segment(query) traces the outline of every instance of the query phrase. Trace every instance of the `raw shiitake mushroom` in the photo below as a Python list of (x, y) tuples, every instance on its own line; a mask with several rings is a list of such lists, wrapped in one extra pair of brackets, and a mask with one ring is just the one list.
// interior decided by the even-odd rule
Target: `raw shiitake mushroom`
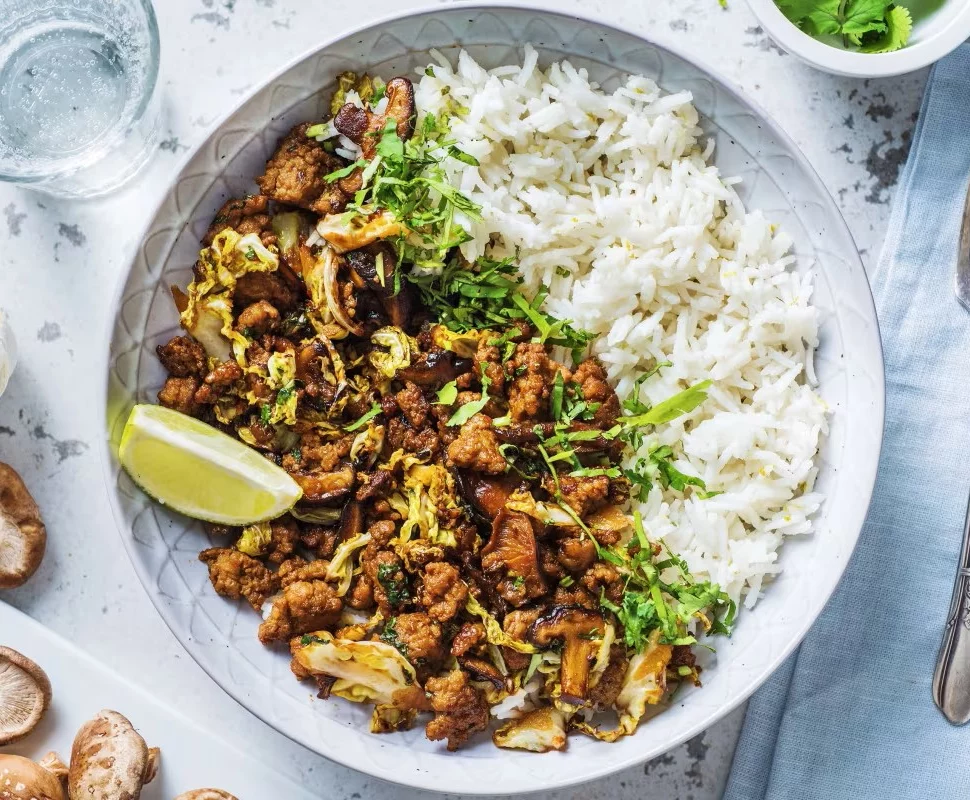
[(10, 744), (26, 736), (37, 726), (49, 706), (52, 694), (49, 680), (45, 672), (34, 662), (13, 649), (0, 646), (0, 745)]
[(38, 763), (24, 757), (10, 754), (0, 754), (0, 797), (4, 800), (66, 800), (63, 784), (63, 777), (67, 772), (67, 768), (56, 754), (51, 752)]
[(160, 753), (158, 748), (148, 748), (144, 740), (135, 730), (129, 720), (116, 711), (102, 710), (98, 716), (84, 724), (77, 733), (73, 742), (68, 780), (70, 800), (138, 800), (143, 786), (155, 777)]
[(181, 794), (174, 799), (176, 800), (239, 800), (235, 796), (222, 790), (207, 788), (194, 790)]
[(46, 530), (36, 504), (18, 473), (8, 465), (0, 462), (0, 589), (15, 588), (26, 582), (38, 568), (43, 558), (46, 547)]

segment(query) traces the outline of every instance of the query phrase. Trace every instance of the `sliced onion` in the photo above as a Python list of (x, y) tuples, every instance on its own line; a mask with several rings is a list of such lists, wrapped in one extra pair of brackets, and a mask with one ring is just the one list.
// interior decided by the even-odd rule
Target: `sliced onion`
[(340, 301), (337, 275), (340, 265), (340, 260), (333, 248), (328, 246), (321, 255), (323, 267), (323, 284), (328, 310), (336, 321), (349, 332), (360, 337), (364, 332), (363, 327), (352, 320), (347, 313)]

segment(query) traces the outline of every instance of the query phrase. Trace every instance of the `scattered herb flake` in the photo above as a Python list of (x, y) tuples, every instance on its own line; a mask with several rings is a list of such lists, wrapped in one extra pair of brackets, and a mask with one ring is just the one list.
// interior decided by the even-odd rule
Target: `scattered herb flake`
[(344, 431), (351, 432), (356, 431), (365, 425), (371, 420), (377, 416), (382, 412), (382, 408), (378, 403), (374, 402), (369, 410), (353, 423), (344, 427)]

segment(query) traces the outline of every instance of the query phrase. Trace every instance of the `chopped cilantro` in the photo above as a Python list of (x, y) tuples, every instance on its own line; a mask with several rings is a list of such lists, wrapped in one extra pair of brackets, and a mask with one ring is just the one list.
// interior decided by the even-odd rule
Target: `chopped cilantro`
[(474, 157), (462, 151), (453, 145), (447, 147), (447, 152), (449, 156), (463, 163), (473, 166), (479, 166), (480, 162)]
[(378, 565), (377, 576), (378, 583), (382, 586), (386, 594), (388, 602), (393, 606), (399, 606), (408, 601), (411, 597), (406, 578), (400, 567), (396, 564), (382, 563)]
[(265, 404), (260, 406), (260, 421), (264, 424), (269, 424), (271, 418), (272, 412), (272, 408), (268, 405)]
[(550, 394), (550, 405), (551, 419), (558, 420), (562, 417), (564, 394), (564, 380), (561, 371), (557, 371)]
[(677, 491), (684, 491), (688, 485), (698, 487), (703, 493), (700, 497), (705, 498), (716, 494), (706, 493), (706, 483), (700, 478), (680, 472), (672, 463), (674, 452), (670, 446), (658, 445), (650, 450), (647, 457), (638, 459), (631, 469), (624, 470), (624, 474), (638, 489), (638, 498), (642, 503), (646, 500), (655, 480), (665, 489), (671, 488)]
[(377, 106), (378, 103), (383, 99), (386, 94), (386, 84), (379, 79), (374, 79), (374, 92), (369, 104), (372, 108)]
[(407, 645), (400, 641), (396, 627), (397, 621), (397, 617), (392, 617), (387, 620), (379, 637), (381, 641), (394, 647), (407, 659), (409, 657)]
[(382, 412), (382, 408), (378, 403), (374, 402), (369, 410), (363, 414), (360, 418), (351, 424), (344, 427), (344, 431), (351, 432), (357, 430), (367, 424), (370, 420), (374, 418)]
[[(502, 260), (480, 259), (472, 268), (457, 258), (451, 259), (439, 273), (408, 274), (409, 280), (418, 288), (423, 304), (433, 312), (441, 324), (456, 332), (508, 326), (522, 319), (533, 325), (538, 333), (536, 341), (563, 346), (573, 350), (583, 350), (593, 338), (591, 334), (573, 327), (569, 321), (558, 320), (541, 310), (548, 292), (544, 286), (530, 301), (520, 291), (522, 279), (518, 274), (513, 256)], [(521, 334), (518, 329), (512, 329), (501, 336), (496, 344), (504, 347), (503, 361), (510, 357), (516, 346), (510, 339)]]
[(330, 183), (332, 183), (351, 174), (359, 168), (364, 167), (369, 163), (365, 160), (359, 158), (358, 160), (350, 164), (343, 168), (334, 171), (324, 176), (324, 180)]
[(283, 405), (291, 399), (296, 390), (296, 382), (292, 380), (278, 390), (275, 403), (278, 405)]
[[(660, 629), (660, 642), (675, 645), (688, 645), (696, 642), (696, 637), (690, 632), (689, 625), (695, 619), (711, 633), (729, 634), (736, 612), (736, 605), (716, 584), (695, 581), (690, 575), (683, 560), (673, 555), (665, 561), (654, 563), (653, 549), (647, 539), (640, 513), (634, 513), (635, 538), (625, 552), (606, 551), (620, 561), (621, 571), (627, 577), (621, 604), (613, 603), (601, 592), (600, 605), (614, 614), (623, 626), (625, 644), (636, 650), (641, 651), (653, 631)], [(661, 575), (668, 569), (674, 569), (677, 576), (668, 582)]]
[(707, 399), (707, 390), (712, 384), (712, 380), (704, 380), (670, 397), (654, 406), (647, 411), (633, 416), (621, 417), (618, 422), (621, 431), (650, 425), (655, 426), (669, 422), (695, 409)]
[(666, 361), (657, 362), (653, 368), (638, 377), (635, 382), (629, 397), (623, 401), (622, 407), (634, 415), (647, 413), (650, 409), (650, 405), (640, 401), (640, 390), (644, 383), (651, 377), (659, 372), (662, 368), (672, 366), (672, 362)]
[(449, 406), (454, 404), (457, 399), (458, 391), (456, 381), (451, 381), (440, 388), (437, 392), (437, 399), (436, 404), (445, 405)]
[(469, 420), (478, 413), (482, 411), (489, 401), (488, 389), (491, 384), (491, 380), (483, 372), (481, 377), (482, 385), (482, 390), (480, 399), (472, 401), (461, 406), (451, 417), (447, 422), (447, 426), (458, 426), (463, 424)]

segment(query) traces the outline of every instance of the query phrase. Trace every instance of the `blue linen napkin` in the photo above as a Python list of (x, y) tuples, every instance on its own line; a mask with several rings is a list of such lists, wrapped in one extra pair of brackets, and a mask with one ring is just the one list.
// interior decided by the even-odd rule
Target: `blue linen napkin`
[(873, 502), (856, 551), (839, 588), (802, 645), (750, 702), (724, 800), (880, 798), (967, 798), (970, 793), (970, 727), (951, 727), (933, 704), (931, 683), (957, 565), (970, 482), (970, 316), (952, 294), (959, 230), (970, 171), (970, 45), (964, 45), (934, 67), (890, 220), (889, 231), (873, 283), (886, 358), (887, 396), (885, 440)]

